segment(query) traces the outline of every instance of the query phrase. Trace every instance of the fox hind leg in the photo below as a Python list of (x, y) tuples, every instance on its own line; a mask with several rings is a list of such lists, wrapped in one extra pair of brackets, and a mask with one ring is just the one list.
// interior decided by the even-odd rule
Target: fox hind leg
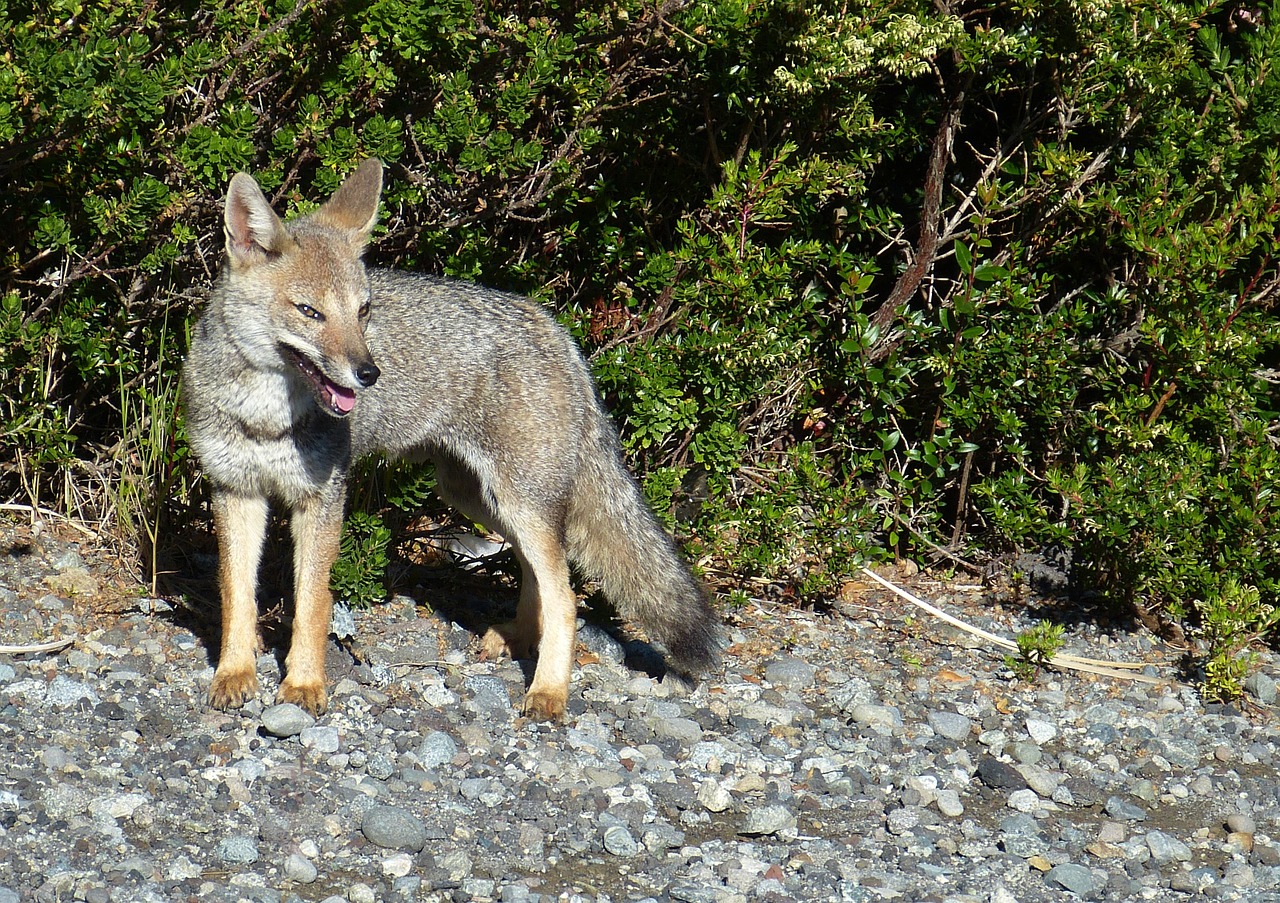
[(525, 695), (523, 710), (525, 715), (542, 720), (551, 720), (563, 716), (567, 702), (576, 632), (577, 600), (570, 583), (567, 556), (558, 531), (541, 524), (530, 529), (520, 530), (513, 539), (522, 567), (521, 595), (515, 621), (490, 629), (482, 643), (487, 653), (499, 652), (504, 648), (515, 656), (528, 653), (536, 646), (537, 660), (533, 679)]
[(257, 694), (256, 658), (260, 647), (256, 593), (257, 574), (264, 544), (269, 504), (265, 498), (239, 495), (215, 489), (212, 505), (219, 546), (219, 576), (221, 599), (222, 634), (219, 660), (208, 698), (211, 706), (222, 710), (239, 707)]

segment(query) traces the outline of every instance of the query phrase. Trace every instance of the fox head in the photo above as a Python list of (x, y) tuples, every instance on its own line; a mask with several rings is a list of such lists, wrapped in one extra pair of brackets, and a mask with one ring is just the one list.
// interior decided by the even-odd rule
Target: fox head
[(382, 162), (371, 158), (360, 165), (316, 212), (285, 224), (278, 218), (253, 177), (239, 172), (230, 181), (225, 207), (228, 296), (235, 307), (228, 315), (246, 318), (240, 326), (258, 325), (241, 333), (252, 337), (254, 357), (295, 372), (309, 386), (320, 408), (334, 417), (344, 417), (354, 409), (357, 390), (373, 386), (380, 374), (363, 335), (370, 316), (371, 291), (361, 255), (376, 221), (382, 182)]

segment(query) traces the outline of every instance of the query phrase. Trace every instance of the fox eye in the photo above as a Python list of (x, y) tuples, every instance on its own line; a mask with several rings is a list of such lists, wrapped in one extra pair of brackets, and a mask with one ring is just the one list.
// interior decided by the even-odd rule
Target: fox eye
[(358, 310), (358, 315), (359, 319), (366, 319), (369, 315), (371, 311), (371, 306), (369, 302), (364, 302)]
[(308, 318), (319, 321), (324, 321), (324, 316), (319, 311), (307, 304), (303, 303), (296, 303), (295, 306), (298, 311)]

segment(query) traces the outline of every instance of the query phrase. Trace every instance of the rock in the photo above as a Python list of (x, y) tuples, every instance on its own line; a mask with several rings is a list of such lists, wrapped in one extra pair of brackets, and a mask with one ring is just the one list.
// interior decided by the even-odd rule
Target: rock
[(852, 718), (858, 723), (870, 726), (900, 727), (903, 723), (901, 713), (896, 707), (866, 703), (862, 703), (854, 706), (851, 711)]
[(251, 864), (259, 860), (259, 852), (256, 838), (246, 835), (237, 835), (226, 836), (218, 844), (214, 854), (223, 862), (235, 865), (242, 865)]
[(977, 778), (984, 784), (993, 789), (1014, 791), (1028, 788), (1027, 781), (1015, 767), (992, 756), (986, 755), (979, 760), (976, 772)]
[(718, 813), (724, 811), (732, 806), (733, 802), (730, 793), (713, 780), (705, 780), (699, 786), (697, 796), (698, 800), (708, 811)]
[(934, 731), (944, 738), (957, 742), (963, 742), (969, 737), (972, 731), (972, 721), (966, 717), (957, 713), (945, 711), (930, 711), (927, 715), (927, 721)]
[(785, 838), (789, 834), (794, 835), (797, 825), (796, 816), (783, 805), (767, 805), (751, 810), (740, 828), (739, 833), (748, 836), (779, 835)]
[(1055, 738), (1058, 732), (1056, 725), (1047, 721), (1029, 718), (1026, 722), (1027, 733), (1036, 744), (1042, 746)]
[(427, 838), (426, 831), (420, 819), (404, 810), (393, 806), (377, 805), (366, 811), (361, 823), (361, 831), (370, 842), (387, 849), (400, 850), (416, 853), (420, 851), (426, 846)]
[(436, 769), (451, 762), (458, 753), (458, 745), (450, 735), (440, 731), (432, 731), (423, 740), (417, 749), (416, 754), (423, 767), (429, 769)]
[(308, 859), (300, 854), (294, 853), (286, 858), (283, 868), (284, 875), (288, 880), (303, 884), (311, 884), (318, 878), (318, 871), (315, 865)]
[(406, 853), (400, 852), (383, 859), (381, 866), (383, 875), (393, 879), (406, 877), (414, 868), (414, 859)]
[(481, 676), (469, 676), (463, 680), (463, 687), (471, 693), (465, 705), (479, 716), (498, 721), (510, 720), (513, 716), (514, 710), (509, 691), (504, 681), (497, 677)]
[(263, 729), (272, 736), (283, 738), (293, 737), (315, 724), (315, 718), (294, 703), (280, 703), (266, 708), (261, 715)]
[(1243, 813), (1233, 813), (1227, 817), (1225, 824), (1228, 832), (1233, 833), (1252, 835), (1256, 833), (1256, 823), (1252, 817)]
[(1106, 813), (1110, 818), (1120, 821), (1145, 821), (1148, 817), (1147, 813), (1139, 807), (1118, 796), (1112, 796), (1107, 799), (1104, 809)]
[(1088, 898), (1094, 894), (1096, 887), (1095, 879), (1091, 871), (1084, 866), (1072, 863), (1064, 863), (1053, 867), (1045, 875), (1046, 882), (1051, 885), (1063, 888), (1081, 897)]
[(606, 851), (612, 855), (627, 858), (633, 857), (639, 854), (641, 847), (627, 828), (619, 825), (614, 825), (605, 830), (603, 836), (603, 844)]
[(102, 701), (97, 693), (87, 684), (59, 675), (49, 684), (45, 699), (46, 703), (56, 708), (69, 708), (77, 705), (85, 700), (91, 707), (96, 706)]
[(1042, 803), (1038, 795), (1032, 789), (1015, 790), (1008, 798), (1009, 807), (1024, 813), (1031, 813), (1042, 807)]
[(765, 667), (764, 678), (776, 687), (799, 690), (810, 688), (814, 684), (817, 669), (809, 663), (799, 658), (793, 657), (787, 657), (770, 663)]
[(1257, 671), (1246, 679), (1243, 683), (1244, 688), (1256, 698), (1262, 705), (1273, 705), (1277, 698), (1277, 682), (1263, 671)]
[(961, 801), (959, 793), (953, 789), (943, 789), (938, 791), (935, 803), (940, 813), (951, 818), (957, 818), (964, 814), (965, 809)]
[(299, 740), (303, 746), (318, 755), (332, 755), (340, 749), (340, 735), (338, 729), (332, 726), (313, 725), (302, 730), (299, 734)]
[(1164, 864), (1172, 862), (1186, 862), (1191, 860), (1192, 852), (1189, 846), (1180, 840), (1162, 831), (1152, 830), (1145, 835), (1145, 840), (1154, 861), (1160, 864)]

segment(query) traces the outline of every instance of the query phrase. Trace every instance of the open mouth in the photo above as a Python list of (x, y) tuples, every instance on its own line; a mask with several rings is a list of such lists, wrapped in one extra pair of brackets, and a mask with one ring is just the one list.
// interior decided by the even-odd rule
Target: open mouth
[(310, 359), (300, 352), (286, 346), (285, 350), (314, 389), (318, 402), (336, 416), (343, 417), (349, 414), (355, 406), (356, 394), (354, 390), (339, 385), (328, 379)]

